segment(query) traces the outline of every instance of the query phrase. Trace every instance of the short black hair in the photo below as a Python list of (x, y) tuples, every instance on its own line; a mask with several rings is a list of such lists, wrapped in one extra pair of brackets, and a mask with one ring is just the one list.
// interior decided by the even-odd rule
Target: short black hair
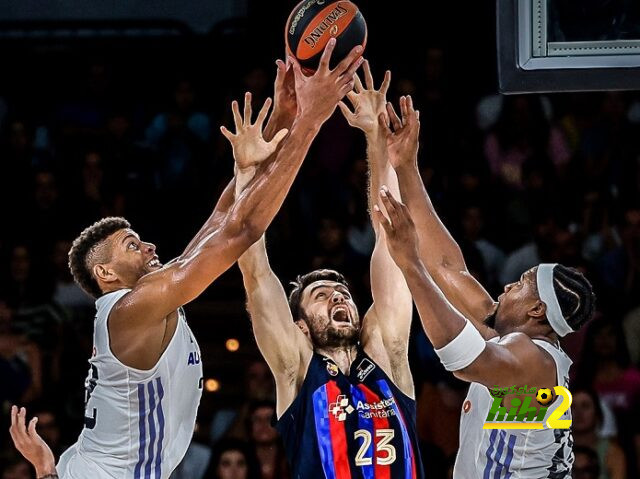
[(126, 219), (119, 217), (107, 217), (86, 228), (73, 242), (72, 246), (69, 252), (69, 267), (76, 283), (86, 292), (93, 297), (97, 298), (101, 296), (102, 292), (97, 282), (92, 273), (92, 265), (87, 262), (89, 255), (96, 250), (94, 249), (108, 237), (117, 231), (123, 229), (130, 228), (130, 224)]
[(305, 315), (301, 308), (302, 293), (307, 286), (318, 281), (331, 281), (345, 285), (348, 289), (349, 285), (344, 276), (336, 271), (328, 269), (318, 269), (303, 275), (298, 275), (295, 281), (290, 282), (293, 287), (289, 295), (289, 306), (295, 322), (299, 319), (304, 319)]
[(569, 326), (575, 331), (579, 329), (592, 318), (595, 312), (595, 306), (596, 298), (591, 284), (581, 272), (576, 269), (564, 266), (559, 264), (553, 269), (553, 284), (555, 293), (562, 313)]

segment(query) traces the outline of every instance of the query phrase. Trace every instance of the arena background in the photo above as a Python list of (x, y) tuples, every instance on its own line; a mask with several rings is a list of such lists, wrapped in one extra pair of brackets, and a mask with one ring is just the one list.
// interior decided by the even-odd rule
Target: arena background
[[(84, 226), (106, 215), (124, 215), (145, 240), (155, 243), (164, 262), (180, 252), (204, 220), (232, 172), (232, 152), (217, 127), (230, 124), (230, 102), (250, 89), (257, 105), (271, 94), (276, 58), (283, 56), (283, 25), (294, 2), (210, 2), (206, 6), (193, 2), (132, 2), (120, 11), (71, 1), (59, 2), (56, 10), (37, 0), (1, 8), (0, 20), (0, 413), (7, 428), (9, 406), (17, 401), (41, 416), (39, 427), (58, 454), (81, 432), (84, 383), (91, 351), (93, 304), (73, 286), (65, 261), (70, 242)], [(393, 71), (390, 101), (411, 93), (422, 114), (420, 165), (425, 183), (443, 219), (462, 246), (470, 269), (493, 293), (540, 261), (556, 261), (585, 270), (598, 295), (598, 317), (587, 332), (574, 335), (565, 345), (574, 362), (572, 388), (593, 387), (607, 407), (598, 448), (614, 437), (624, 450), (628, 478), (640, 477), (640, 373), (636, 368), (640, 360), (640, 144), (640, 95), (634, 93), (565, 94), (499, 97), (496, 92), (495, 6), (490, 2), (429, 2), (415, 10), (415, 2), (359, 2), (369, 28), (368, 57), (378, 80), (386, 68)], [(361, 309), (369, 307), (368, 262), (374, 241), (366, 213), (366, 171), (364, 139), (337, 112), (319, 134), (295, 184), (267, 236), (271, 263), (283, 282), (318, 266), (337, 268), (349, 277)], [(202, 349), (206, 382), (191, 461), (203, 469), (219, 437), (232, 434), (249, 442), (247, 457), (259, 457), (263, 473), (248, 477), (285, 478), (281, 452), (268, 423), (273, 388), (267, 368), (260, 361), (245, 310), (241, 276), (235, 266), (185, 310)], [(457, 447), (458, 418), (466, 387), (444, 372), (417, 322), (411, 340), (411, 363), (418, 388), (419, 427), (429, 478), (447, 478)], [(0, 435), (2, 479), (28, 477), (32, 474), (12, 449), (8, 433)], [(589, 432), (576, 436), (576, 444), (589, 442)], [(204, 477), (217, 477), (213, 463)], [(183, 467), (181, 477), (198, 477)]]

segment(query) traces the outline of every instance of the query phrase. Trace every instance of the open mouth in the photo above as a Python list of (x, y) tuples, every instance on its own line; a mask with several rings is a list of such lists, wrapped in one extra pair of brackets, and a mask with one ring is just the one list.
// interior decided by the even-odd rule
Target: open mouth
[(156, 257), (155, 257), (147, 263), (147, 266), (152, 268), (161, 266), (161, 264), (158, 258)]
[(334, 307), (331, 311), (331, 320), (337, 322), (350, 323), (350, 316), (349, 311), (347, 307), (343, 305), (339, 305)]

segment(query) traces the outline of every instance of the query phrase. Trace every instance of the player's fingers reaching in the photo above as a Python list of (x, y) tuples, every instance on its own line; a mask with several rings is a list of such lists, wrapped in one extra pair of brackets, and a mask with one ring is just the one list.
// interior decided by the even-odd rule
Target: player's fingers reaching
[(286, 77), (287, 66), (281, 59), (277, 59), (276, 62), (277, 70), (275, 83), (276, 87), (280, 87), (284, 83), (285, 75)]
[(38, 421), (38, 417), (34, 417), (29, 421), (28, 428), (28, 433), (30, 437), (33, 441), (36, 441), (40, 439), (40, 437), (36, 430), (36, 425)]
[(352, 71), (355, 72), (362, 62), (361, 55), (364, 49), (360, 45), (353, 48), (349, 54), (339, 63), (333, 71), (333, 73), (339, 76), (345, 74), (358, 61), (358, 66)]
[(235, 135), (228, 130), (225, 126), (221, 126), (220, 129), (221, 133), (231, 142), (233, 143), (233, 138), (234, 140)]
[(391, 77), (391, 71), (387, 70), (380, 88), (380, 92), (381, 94), (386, 96), (387, 93), (390, 85)]
[(267, 98), (264, 103), (257, 117), (255, 125), (262, 130), (262, 127), (267, 115), (272, 102), (271, 98)]
[(355, 119), (355, 115), (343, 101), (339, 101), (338, 105), (343, 115), (349, 124), (353, 126), (353, 123)]
[(277, 148), (279, 144), (287, 135), (289, 131), (289, 130), (285, 128), (286, 129), (282, 129), (275, 134), (273, 138), (268, 144), (270, 149), (272, 154)]
[(12, 428), (16, 427), (17, 423), (17, 414), (18, 410), (17, 406), (13, 405), (11, 409), (11, 426)]
[(407, 113), (412, 113), (415, 111), (412, 98), (411, 95), (407, 95), (406, 100)]
[(393, 207), (396, 211), (396, 212), (400, 212), (400, 208), (404, 205), (396, 199), (393, 195), (387, 185), (382, 185), (381, 189), (385, 196), (389, 201)]
[(347, 70), (340, 78), (345, 81), (354, 82), (354, 77), (356, 76), (356, 72), (357, 70), (361, 65), (363, 61), (363, 57), (361, 57), (351, 64), (351, 65)]
[(387, 112), (389, 116), (394, 131), (397, 131), (402, 128), (402, 123), (395, 110), (392, 103), (390, 102), (386, 103), (387, 108)]
[(252, 107), (251, 103), (252, 101), (252, 95), (249, 91), (245, 93), (244, 102), (244, 119), (243, 126), (247, 127), (251, 125)]
[(289, 56), (288, 59), (290, 64), (293, 69), (295, 80), (295, 82), (299, 84), (303, 82), (307, 79), (306, 78), (301, 69), (300, 65), (293, 57)]
[(339, 94), (340, 98), (342, 98), (347, 95), (351, 90), (352, 92), (354, 85), (354, 83), (355, 82), (351, 81), (347, 83), (341, 88), (340, 87)]
[(402, 124), (406, 126), (408, 119), (408, 114), (407, 97), (403, 96), (402, 96), (399, 101), (400, 107)]
[(406, 117), (404, 120), (406, 125), (407, 124), (413, 124), (417, 122), (417, 118), (416, 111), (414, 108), (412, 97), (409, 94), (406, 98)]
[(365, 83), (368, 90), (374, 90), (374, 87), (373, 78), (368, 60), (364, 60), (363, 63), (363, 67), (365, 79)]
[(318, 73), (325, 73), (329, 71), (329, 67), (331, 56), (336, 44), (336, 38), (331, 38), (327, 43), (320, 60), (318, 68)]
[(18, 417), (18, 408), (14, 405), (11, 409), (11, 425), (9, 431), (12, 439), (16, 444), (18, 441), (18, 425), (17, 427), (18, 420), (17, 415)]
[(234, 119), (234, 123), (236, 131), (237, 132), (239, 132), (242, 128), (242, 117), (240, 113), (239, 108), (238, 102), (234, 100), (232, 103), (232, 110)]
[(355, 93), (361, 93), (364, 89), (364, 88), (361, 81), (359, 77), (359, 75), (355, 74), (353, 78), (354, 78), (354, 87)]
[(379, 194), (381, 202), (385, 209), (389, 218), (392, 222), (392, 224), (395, 224), (395, 218), (396, 214), (393, 203), (389, 200), (390, 195), (384, 185), (380, 190)]
[(23, 438), (26, 437), (26, 430), (25, 423), (26, 413), (26, 409), (23, 407), (19, 409), (19, 410), (17, 418), (17, 427), (18, 435)]
[(378, 121), (379, 125), (382, 129), (382, 133), (383, 132), (385, 136), (391, 135), (391, 131), (389, 127), (389, 123), (388, 116), (381, 112), (378, 116)]
[[(346, 95), (350, 102), (353, 107), (356, 108), (358, 97), (354, 89), (354, 90), (349, 91)], [(354, 88), (357, 88), (357, 87), (354, 82)], [(357, 76), (353, 78), (357, 78)]]
[(389, 220), (386, 217), (379, 206), (376, 203), (373, 207), (374, 217), (383, 228), (388, 235), (392, 234), (393, 226)]

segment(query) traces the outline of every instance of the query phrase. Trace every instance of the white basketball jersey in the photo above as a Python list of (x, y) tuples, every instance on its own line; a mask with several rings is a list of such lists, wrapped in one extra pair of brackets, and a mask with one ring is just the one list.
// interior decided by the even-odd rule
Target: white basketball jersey
[[(478, 383), (471, 383), (461, 414), (460, 429), (460, 445), (454, 469), (454, 479), (500, 479), (538, 479), (549, 478), (553, 479), (570, 478), (573, 461), (573, 439), (569, 429), (548, 429), (545, 423), (545, 429), (535, 430), (484, 430), (483, 426), (493, 400), (486, 387)], [(542, 348), (552, 356), (556, 364), (557, 384), (568, 388), (569, 369), (572, 362), (560, 347), (541, 340), (533, 339), (534, 343)], [(556, 400), (548, 409), (546, 417), (561, 404), (562, 400)], [(570, 409), (560, 419), (571, 419)], [(500, 338), (494, 338), (489, 341), (497, 342)]]
[(130, 290), (124, 289), (101, 296), (96, 302), (97, 312), (94, 328), (94, 345), (89, 374), (85, 383), (86, 395), (85, 426), (76, 444), (63, 454), (58, 465), (58, 472), (61, 478), (101, 478), (134, 479), (147, 478), (166, 479), (184, 456), (193, 435), (197, 410), (202, 392), (202, 367), (199, 348), (185, 320), (184, 313), (180, 307), (177, 327), (168, 346), (154, 367), (149, 370), (140, 370), (125, 366), (110, 351), (107, 323), (109, 313), (118, 300)]

